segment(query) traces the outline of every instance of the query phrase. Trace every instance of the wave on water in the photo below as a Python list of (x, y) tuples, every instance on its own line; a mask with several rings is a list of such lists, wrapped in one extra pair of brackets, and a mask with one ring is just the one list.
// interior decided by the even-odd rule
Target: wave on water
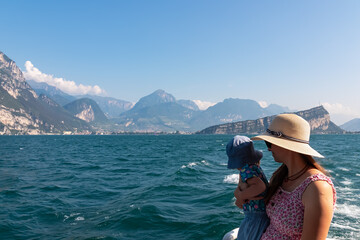
[(350, 185), (354, 183), (349, 179), (345, 178), (343, 179), (345, 180), (341, 181), (341, 184), (346, 185)]
[(349, 172), (350, 170), (344, 167), (339, 167), (338, 169), (342, 171)]
[(355, 205), (345, 204), (336, 204), (336, 206), (335, 213), (341, 215), (347, 215), (345, 216), (353, 218), (355, 219), (359, 217), (360, 215), (360, 210), (359, 206)]
[(360, 232), (360, 230), (347, 225), (342, 225), (337, 223), (333, 223), (332, 222), (331, 227), (343, 229), (349, 230), (353, 231)]
[(203, 160), (200, 162), (193, 162), (189, 163), (186, 165), (182, 165), (181, 168), (193, 168), (194, 166), (201, 165), (209, 165), (209, 163), (207, 161)]
[(225, 183), (234, 184), (238, 184), (239, 180), (239, 174), (233, 174), (229, 175), (225, 176), (225, 177), (223, 181)]

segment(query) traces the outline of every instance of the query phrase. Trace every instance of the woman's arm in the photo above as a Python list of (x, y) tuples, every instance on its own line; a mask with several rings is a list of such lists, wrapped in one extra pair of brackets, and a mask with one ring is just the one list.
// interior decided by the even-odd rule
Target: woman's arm
[(315, 181), (309, 185), (303, 194), (302, 201), (305, 207), (304, 218), (304, 222), (302, 235), (302, 239), (311, 240), (315, 240), (326, 239), (329, 229), (330, 225), (333, 215), (333, 191), (331, 185), (324, 181)]

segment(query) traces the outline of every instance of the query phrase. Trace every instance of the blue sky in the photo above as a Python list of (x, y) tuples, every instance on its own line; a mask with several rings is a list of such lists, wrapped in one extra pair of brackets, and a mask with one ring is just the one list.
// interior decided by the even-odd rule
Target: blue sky
[(162, 89), (180, 99), (198, 100), (215, 103), (231, 97), (278, 104), (296, 110), (302, 110), (323, 104), (331, 114), (332, 120), (339, 124), (356, 117), (360, 117), (360, 1), (355, 0), (339, 1), (330, 0), (304, 1), (233, 1), (193, 0), (75, 1), (17, 1), (1, 1), (1, 26), (0, 50), (16, 62), (28, 78), (56, 83), (66, 91), (76, 93), (83, 91), (100, 94), (134, 102), (158, 89)]

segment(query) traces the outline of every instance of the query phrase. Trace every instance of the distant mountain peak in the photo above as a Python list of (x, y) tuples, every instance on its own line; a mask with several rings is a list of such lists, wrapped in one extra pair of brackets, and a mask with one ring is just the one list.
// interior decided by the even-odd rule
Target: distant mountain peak
[(341, 125), (340, 127), (347, 131), (354, 132), (359, 132), (360, 130), (360, 118), (356, 118), (354, 119), (353, 119)]
[(142, 98), (136, 103), (133, 109), (137, 109), (146, 107), (153, 106), (158, 104), (165, 103), (176, 102), (176, 100), (174, 96), (168, 93), (163, 90), (159, 89), (154, 92), (153, 93)]
[(147, 96), (157, 96), (162, 99), (165, 101), (163, 102), (175, 102), (176, 100), (174, 96), (168, 93), (161, 89), (159, 89), (157, 90), (151, 94)]

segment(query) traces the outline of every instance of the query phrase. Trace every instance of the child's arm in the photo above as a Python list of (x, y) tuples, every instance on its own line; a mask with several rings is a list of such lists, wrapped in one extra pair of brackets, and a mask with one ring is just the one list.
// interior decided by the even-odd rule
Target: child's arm
[[(265, 191), (266, 187), (265, 183), (258, 177), (251, 177), (253, 178), (249, 178), (246, 182), (248, 186), (247, 188), (241, 188), (238, 186), (234, 193), (234, 195), (237, 200), (235, 204), (242, 209), (242, 205), (248, 200), (259, 199), (257, 196), (263, 192)], [(240, 181), (239, 180), (239, 184), (240, 186)]]
[(249, 186), (245, 189), (241, 191), (242, 198), (246, 199), (250, 199), (250, 200), (256, 197), (260, 194), (266, 190), (266, 186), (264, 182), (258, 177), (253, 177), (251, 178), (250, 178), (246, 181), (248, 185)]

